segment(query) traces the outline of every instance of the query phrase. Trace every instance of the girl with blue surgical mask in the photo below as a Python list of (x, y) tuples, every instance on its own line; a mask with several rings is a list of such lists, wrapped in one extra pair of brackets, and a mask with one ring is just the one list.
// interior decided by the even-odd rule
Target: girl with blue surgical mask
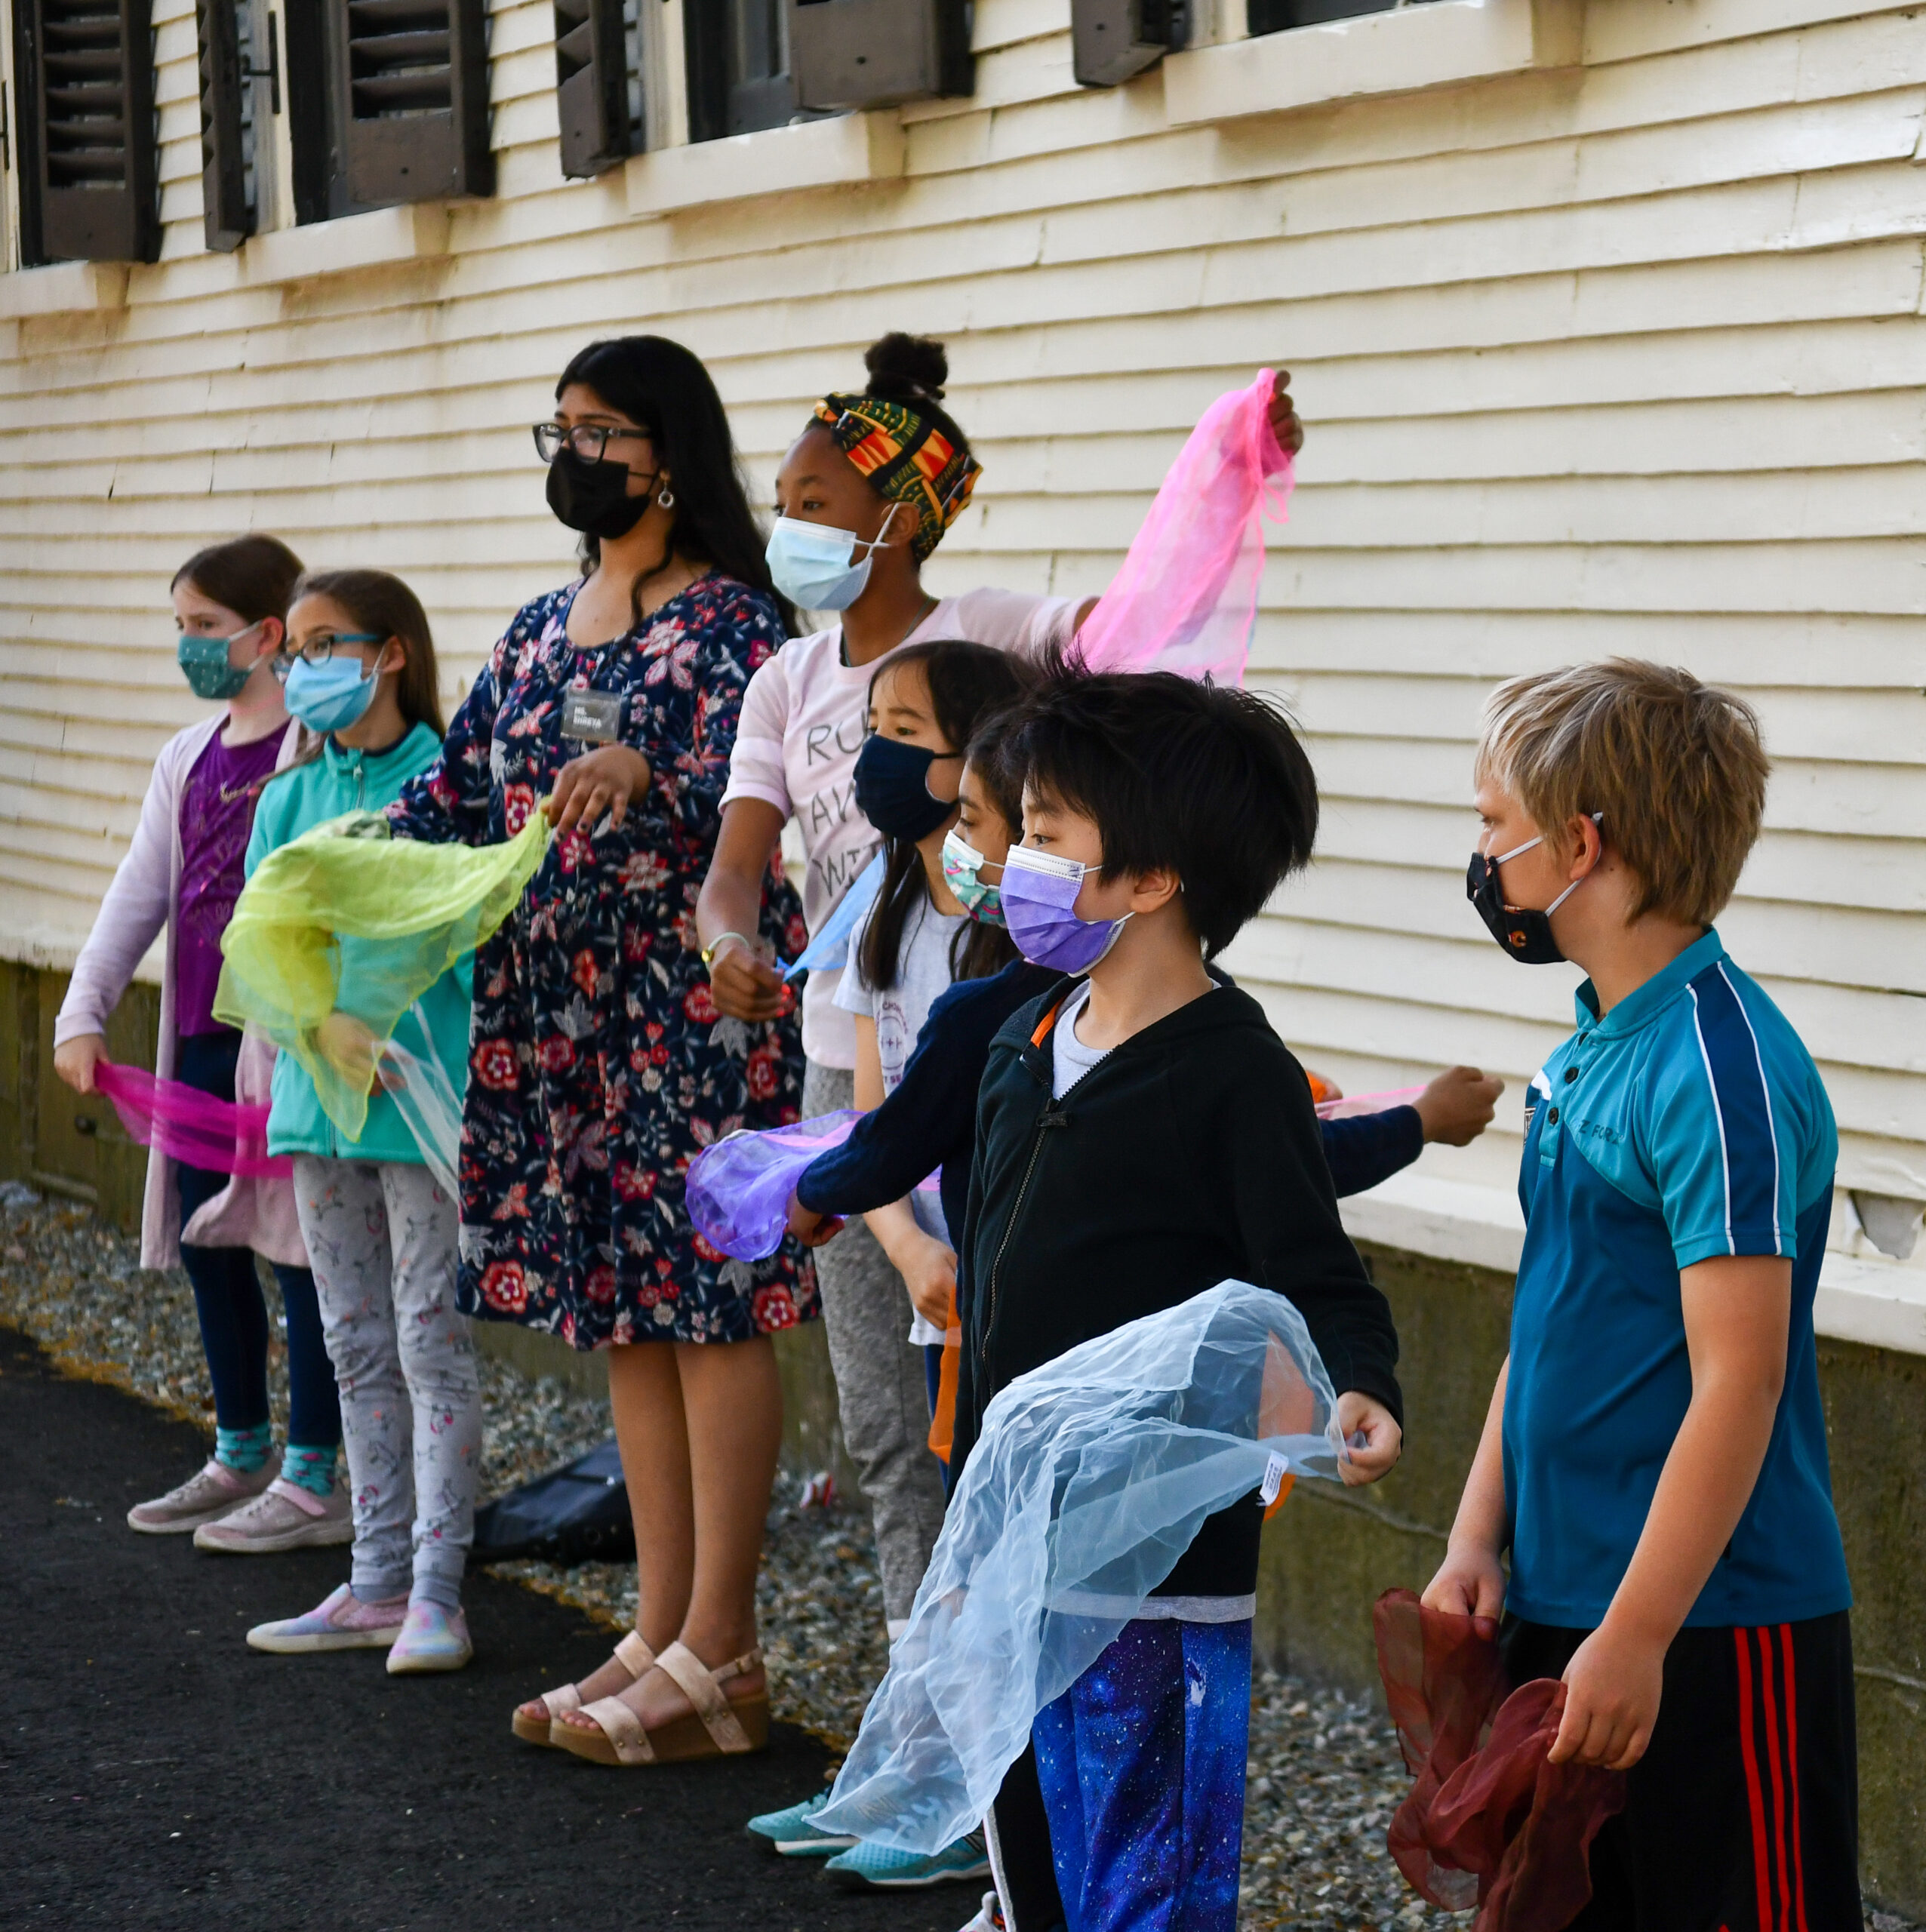
[[(382, 1648), (392, 1674), (458, 1669), (472, 1654), (460, 1598), (472, 1521), (482, 1427), (479, 1388), (467, 1322), (456, 1306), (459, 1210), (432, 1175), (404, 1115), (375, 1075), (374, 1035), (352, 1013), (355, 973), (376, 943), (341, 939), (341, 1008), (317, 1029), (316, 1046), (331, 1062), (369, 1080), (366, 1121), (352, 1140), (325, 1112), (311, 1075), (290, 1055), (275, 1063), (268, 1151), (293, 1157), (295, 1205), (312, 1266), (328, 1352), (337, 1371), (352, 1512), (351, 1578), (308, 1611), (251, 1629), (250, 1645), (273, 1654)], [(405, 583), (379, 571), (311, 572), (296, 586), (279, 670), (289, 709), (311, 734), (303, 755), (265, 790), (247, 853), (250, 877), (272, 852), (345, 813), (380, 811), (441, 757), (444, 734), (432, 637), (423, 608)], [(465, 955), (425, 992), (397, 1036), (417, 1056), (437, 1060), (459, 1096), (466, 1083), (473, 955)], [(255, 1506), (298, 1531), (312, 1500), (278, 1484)], [(224, 1547), (218, 1523), (202, 1539)]]

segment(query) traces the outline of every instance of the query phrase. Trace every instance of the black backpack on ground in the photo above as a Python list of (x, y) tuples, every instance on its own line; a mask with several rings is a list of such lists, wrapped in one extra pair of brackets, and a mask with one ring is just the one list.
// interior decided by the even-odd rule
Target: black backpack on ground
[(566, 1466), (512, 1490), (476, 1512), (472, 1558), (478, 1563), (531, 1558), (568, 1566), (586, 1561), (626, 1561), (636, 1555), (633, 1528), (617, 1442), (611, 1438)]

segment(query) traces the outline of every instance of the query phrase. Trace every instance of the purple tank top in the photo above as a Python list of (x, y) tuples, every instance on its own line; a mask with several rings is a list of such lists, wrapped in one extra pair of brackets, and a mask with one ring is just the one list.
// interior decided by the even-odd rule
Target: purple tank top
[(213, 1016), (212, 1006), (222, 964), (220, 942), (244, 883), (244, 862), (260, 786), (274, 770), (285, 728), (278, 728), (262, 738), (238, 748), (226, 747), (217, 732), (190, 771), (182, 794), (179, 818), (183, 853), (179, 897), (175, 987), (175, 1031), (183, 1038), (226, 1030)]

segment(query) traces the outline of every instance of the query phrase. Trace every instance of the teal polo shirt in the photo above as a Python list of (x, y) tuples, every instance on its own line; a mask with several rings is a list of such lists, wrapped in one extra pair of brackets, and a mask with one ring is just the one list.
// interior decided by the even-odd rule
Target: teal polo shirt
[(1530, 1083), (1519, 1192), (1528, 1227), (1515, 1297), (1502, 1441), (1512, 1561), (1508, 1605), (1521, 1618), (1564, 1628), (1596, 1628), (1626, 1571), (1692, 1392), (1678, 1279), (1681, 1269), (1715, 1256), (1784, 1256), (1794, 1263), (1786, 1377), (1766, 1458), (1744, 1516), (1685, 1623), (1701, 1627), (1798, 1621), (1848, 1607), (1851, 1596), (1832, 1499), (1812, 1312), (1829, 1217), (1838, 1137), (1818, 1070), (1786, 1018), (1710, 931), (1602, 1018), (1589, 981), (1577, 993), (1577, 1028)]

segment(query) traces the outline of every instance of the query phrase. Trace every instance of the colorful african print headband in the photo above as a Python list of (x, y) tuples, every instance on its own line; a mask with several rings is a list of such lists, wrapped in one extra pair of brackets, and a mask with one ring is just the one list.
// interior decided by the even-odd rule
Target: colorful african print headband
[(948, 527), (969, 502), (982, 466), (966, 451), (959, 452), (935, 426), (909, 405), (866, 395), (835, 393), (816, 404), (814, 415), (828, 426), (854, 466), (886, 499), (909, 504), (916, 513), (917, 527), (912, 547), (919, 563), (933, 552)]

